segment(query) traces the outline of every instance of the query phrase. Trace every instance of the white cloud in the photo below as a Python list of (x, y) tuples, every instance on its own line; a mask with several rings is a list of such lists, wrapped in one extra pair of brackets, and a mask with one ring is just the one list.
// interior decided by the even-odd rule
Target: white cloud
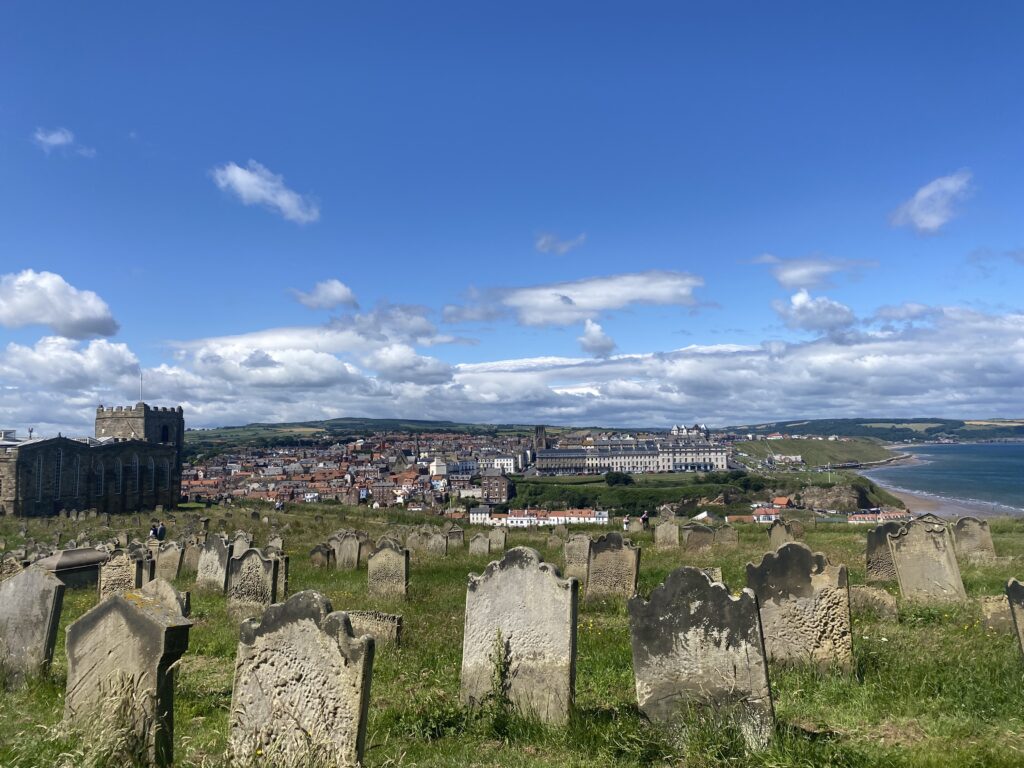
[(232, 192), (246, 205), (261, 205), (278, 213), (287, 220), (303, 224), (318, 221), (320, 214), (319, 208), (313, 200), (298, 193), (285, 186), (283, 176), (273, 173), (267, 168), (256, 161), (250, 159), (245, 169), (232, 162), (214, 168), (211, 173), (219, 189)]
[(578, 339), (582, 349), (589, 354), (601, 358), (608, 357), (616, 347), (615, 341), (605, 333), (601, 325), (587, 318), (584, 324), (584, 332)]
[(96, 152), (94, 148), (76, 144), (73, 132), (66, 128), (46, 129), (39, 126), (33, 134), (33, 141), (48, 154), (54, 150), (73, 150), (82, 157), (92, 158), (96, 156)]
[(823, 296), (814, 298), (805, 290), (801, 289), (791, 296), (788, 303), (777, 301), (772, 304), (789, 328), (818, 332), (833, 332), (850, 326), (856, 322), (856, 318), (850, 307)]
[(563, 255), (583, 245), (586, 240), (586, 234), (582, 233), (571, 239), (566, 240), (553, 233), (547, 232), (539, 234), (535, 241), (535, 246), (536, 250), (542, 253), (553, 253), (559, 255)]
[(426, 385), (446, 383), (452, 379), (452, 367), (439, 359), (417, 354), (412, 347), (404, 344), (391, 344), (374, 350), (364, 358), (364, 363), (375, 371), (379, 379), (390, 382), (410, 382)]
[(937, 178), (920, 188), (911, 199), (905, 202), (894, 211), (890, 219), (894, 226), (909, 226), (921, 233), (932, 234), (936, 232), (956, 215), (954, 205), (966, 198), (970, 191), (971, 174), (969, 170), (960, 170), (953, 174)]
[(864, 267), (875, 265), (871, 262), (813, 257), (783, 259), (771, 254), (764, 254), (753, 261), (754, 263), (770, 265), (771, 272), (780, 285), (789, 290), (801, 288), (807, 289), (824, 287), (830, 284), (830, 278), (837, 273), (846, 272), (855, 272)]
[(354, 292), (347, 286), (338, 280), (333, 278), (317, 283), (312, 291), (308, 292), (293, 290), (294, 294), (299, 302), (310, 309), (333, 309), (341, 306), (352, 307), (358, 306)]
[(114, 319), (107, 304), (95, 292), (74, 288), (58, 274), (27, 269), (17, 273), (11, 273), (0, 276), (0, 325), (11, 328), (39, 325), (46, 326), (59, 335), (75, 339), (112, 335), (118, 332), (118, 324)]

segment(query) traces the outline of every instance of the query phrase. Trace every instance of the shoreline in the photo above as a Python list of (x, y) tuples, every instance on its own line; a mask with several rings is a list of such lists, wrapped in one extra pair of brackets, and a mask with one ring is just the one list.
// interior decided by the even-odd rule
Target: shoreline
[(892, 486), (872, 476), (860, 475), (902, 501), (908, 511), (914, 514), (932, 513), (942, 517), (952, 518), (969, 516), (982, 518), (1013, 517), (1024, 516), (1024, 510), (1001, 504), (947, 497)]

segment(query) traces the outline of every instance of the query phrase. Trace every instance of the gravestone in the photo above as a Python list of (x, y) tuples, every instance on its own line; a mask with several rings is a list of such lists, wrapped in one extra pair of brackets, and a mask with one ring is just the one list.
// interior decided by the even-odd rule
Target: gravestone
[(1016, 579), (1012, 578), (1007, 581), (1006, 592), (1008, 602), (1020, 649), (1024, 654), (1024, 584)]
[(769, 526), (767, 533), (769, 541), (769, 550), (776, 550), (785, 544), (796, 540), (790, 527), (787, 523), (780, 519), (775, 519)]
[(889, 546), (902, 596), (908, 601), (921, 602), (950, 603), (966, 601), (966, 595), (947, 526), (914, 520), (901, 528), (897, 533), (888, 535)]
[(45, 569), (32, 566), (0, 583), (0, 665), (10, 682), (19, 682), (42, 671), (49, 665), (52, 658), (61, 611), (65, 587), (61, 581)]
[(109, 596), (139, 589), (148, 581), (145, 571), (148, 561), (122, 549), (115, 549), (105, 563), (101, 565), (98, 583), (98, 597), (100, 601)]
[(157, 578), (161, 578), (169, 581), (173, 581), (178, 577), (181, 567), (184, 552), (177, 542), (172, 541), (161, 544), (157, 557), (156, 570)]
[(442, 556), (446, 556), (448, 552), (449, 538), (445, 535), (437, 531), (427, 534), (425, 542), (425, 551), (433, 555)]
[(683, 527), (684, 547), (685, 551), (707, 551), (713, 546), (715, 535), (714, 529), (700, 524), (690, 524)]
[(626, 525), (626, 532), (631, 533), (640, 533), (644, 531), (644, 526), (642, 521), (638, 518), (635, 517), (630, 519)]
[(476, 534), (470, 539), (469, 548), (469, 553), (471, 556), (486, 555), (490, 554), (490, 538), (487, 533), (481, 532)]
[(310, 562), (313, 567), (318, 568), (323, 568), (334, 569), (335, 565), (335, 553), (334, 548), (326, 544), (319, 544), (310, 549)]
[(226, 544), (224, 539), (218, 535), (213, 535), (208, 538), (202, 549), (197, 570), (196, 587), (217, 590), (225, 593), (227, 587), (228, 565), (233, 553), (233, 545)]
[(507, 547), (507, 529), (494, 527), (488, 533), (490, 540), (490, 553), (502, 553)]
[(350, 620), (354, 635), (358, 637), (369, 635), (373, 637), (377, 646), (384, 645), (399, 646), (401, 641), (402, 621), (402, 616), (374, 611), (348, 611), (347, 614)]
[(631, 597), (636, 593), (641, 550), (616, 532), (600, 536), (592, 542), (589, 555), (586, 595), (586, 600), (609, 597)]
[(426, 551), (427, 545), (427, 538), (428, 534), (419, 530), (415, 530), (408, 533), (405, 543), (410, 552), (422, 552)]
[(448, 548), (453, 549), (461, 549), (465, 546), (464, 530), (460, 527), (456, 525), (452, 525), (445, 533), (448, 540)]
[(853, 658), (848, 581), (846, 567), (830, 565), (823, 554), (813, 552), (803, 543), (791, 542), (764, 556), (760, 564), (747, 563), (747, 585), (758, 597), (766, 650), (770, 660), (785, 663), (811, 663), (823, 667), (835, 665), (847, 670), (851, 667)]
[(568, 534), (568, 530), (567, 526), (563, 524), (558, 524), (553, 529), (553, 534), (563, 539), (567, 538)]
[(20, 559), (11, 553), (5, 553), (0, 564), (0, 583), (22, 572), (23, 568)]
[(975, 558), (983, 560), (995, 558), (995, 552), (988, 522), (974, 517), (965, 517), (957, 519), (953, 529), (954, 542), (957, 554), (970, 559)]
[(563, 539), (553, 534), (547, 536), (545, 545), (546, 549), (560, 549), (564, 544)]
[(233, 556), (228, 563), (227, 607), (232, 616), (247, 618), (261, 614), (266, 608), (277, 601), (278, 594), (280, 561), (276, 558), (265, 558), (258, 549), (249, 549), (237, 556)]
[(365, 563), (369, 554), (373, 548), (372, 542), (364, 532), (352, 532), (344, 535), (341, 539), (336, 550), (336, 569), (341, 570), (355, 570)]
[(535, 549), (517, 547), (505, 552), (501, 560), (491, 562), (482, 575), (470, 574), (468, 578), (461, 680), (461, 698), (466, 705), (475, 706), (483, 702), (493, 689), (495, 676), (500, 675), (500, 684), (512, 705), (521, 713), (548, 723), (564, 724), (568, 719), (574, 698), (578, 596), (578, 580), (560, 578), (557, 569), (543, 561)]
[(657, 524), (654, 530), (654, 538), (655, 548), (659, 550), (679, 549), (679, 527), (674, 522), (666, 520)]
[(726, 524), (715, 530), (714, 539), (715, 546), (725, 550), (731, 550), (737, 548), (738, 544), (738, 534), (736, 530), (733, 526)]
[(408, 589), (410, 555), (408, 550), (395, 542), (386, 539), (370, 556), (367, 569), (368, 591), (371, 596), (386, 598), (406, 598)]
[(648, 602), (638, 595), (628, 601), (634, 674), (639, 707), (652, 722), (671, 723), (694, 708), (710, 714), (712, 719), (722, 719), (735, 723), (751, 749), (764, 749), (772, 739), (775, 722), (757, 599), (751, 589), (743, 589), (737, 598), (730, 595), (728, 588), (695, 567), (682, 567), (672, 572), (662, 585), (655, 588)]
[(171, 583), (163, 579), (158, 578), (150, 581), (139, 590), (139, 594), (143, 595), (169, 605), (176, 605), (181, 615), (187, 618), (190, 616), (190, 592), (177, 592)]
[(876, 587), (857, 585), (852, 585), (850, 589), (851, 614), (874, 614), (882, 619), (894, 621), (898, 619), (898, 605), (895, 596), (883, 589)]
[(274, 535), (269, 538), (267, 544), (267, 548), (272, 548), (283, 552), (283, 538), (279, 535)]
[(242, 623), (235, 668), (230, 725), (230, 745), (234, 766), (313, 765), (336, 768), (362, 765), (375, 644), (372, 636), (355, 637), (347, 614), (333, 611), (331, 604), (321, 593), (306, 591), (297, 593), (286, 602), (269, 606), (259, 619), (251, 619)]
[(894, 521), (889, 521), (875, 527), (867, 532), (866, 551), (866, 581), (870, 583), (875, 582), (895, 581), (897, 577), (888, 539), (889, 534), (895, 534), (903, 527), (905, 523)]
[(720, 567), (700, 567), (699, 569), (713, 582), (723, 582), (722, 570)]
[(105, 562), (108, 556), (105, 552), (89, 548), (77, 548), (60, 551), (36, 561), (36, 564), (49, 570), (63, 582), (68, 589), (72, 589), (80, 587), (92, 587), (98, 583), (100, 565)]
[(186, 542), (180, 570), (180, 575), (192, 575), (197, 573), (199, 561), (202, 551), (202, 540), (193, 536)]
[(103, 729), (104, 714), (123, 709), (133, 713), (132, 725), (140, 739), (147, 745), (149, 763), (166, 767), (173, 763), (174, 664), (187, 649), (191, 622), (182, 616), (176, 603), (163, 601), (156, 596), (132, 592), (109, 596), (68, 627), (66, 645), (68, 668), (65, 701), (65, 721), (86, 731), (95, 729), (98, 738)]
[(581, 584), (585, 585), (587, 581), (588, 570), (592, 541), (590, 535), (577, 533), (569, 536), (564, 545), (564, 553), (565, 567), (563, 571), (566, 578), (573, 577), (579, 579)]
[(236, 553), (244, 552), (251, 547), (252, 541), (252, 537), (249, 533), (242, 531), (236, 531), (232, 537), (230, 542), (233, 550)]

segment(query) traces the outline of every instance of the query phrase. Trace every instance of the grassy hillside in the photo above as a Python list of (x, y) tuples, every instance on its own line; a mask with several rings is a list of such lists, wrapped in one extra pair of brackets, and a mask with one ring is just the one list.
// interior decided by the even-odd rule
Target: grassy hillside
[(1024, 419), (955, 420), (932, 418), (899, 419), (879, 418), (859, 419), (825, 419), (784, 421), (732, 426), (725, 429), (741, 434), (749, 433), (764, 435), (775, 433), (827, 436), (832, 435), (870, 438), (891, 442), (933, 440), (947, 438), (966, 440), (979, 440), (1017, 438), (1024, 439)]
[[(763, 754), (748, 755), (730, 729), (693, 726), (685, 735), (666, 735), (644, 721), (636, 707), (627, 615), (622, 600), (580, 604), (575, 716), (566, 727), (546, 727), (511, 716), (496, 706), (473, 714), (459, 704), (459, 678), (467, 572), (481, 573), (490, 557), (470, 557), (465, 549), (442, 560), (414, 555), (408, 602), (377, 601), (366, 594), (366, 571), (328, 572), (311, 568), (305, 553), (337, 526), (359, 527), (379, 536), (388, 521), (324, 506), (276, 516), (279, 525), (289, 524), (284, 546), (291, 557), (291, 590), (315, 589), (325, 593), (337, 609), (376, 609), (404, 615), (403, 647), (379, 647), (374, 663), (365, 766), (380, 767), (650, 768), (683, 765), (693, 768), (805, 768), (809, 766), (920, 768), (1019, 767), (1024, 746), (1024, 663), (1011, 629), (986, 630), (979, 602), (983, 596), (1000, 596), (1007, 577), (1020, 574), (1015, 564), (1001, 561), (961, 567), (970, 603), (957, 608), (902, 607), (898, 622), (860, 613), (853, 615), (855, 670), (849, 674), (770, 667), (778, 727), (777, 742)], [(175, 676), (175, 764), (180, 767), (223, 766), (238, 626), (227, 618), (223, 595), (193, 592), (193, 621), (188, 649)], [(0, 696), (0, 764), (6, 768), (54, 766), (103, 768), (130, 764), (117, 753), (117, 738), (96, 739), (66, 731), (61, 724), (66, 668), (64, 642), (66, 626), (96, 603), (93, 590), (68, 590), (52, 670), (42, 680)], [(725, 581), (736, 591), (745, 583), (745, 562), (761, 560), (767, 541), (764, 528), (740, 525), (738, 550), (700, 555), (683, 551), (654, 551), (650, 532), (633, 536), (643, 549), (639, 589), (645, 596), (680, 564), (722, 567)], [(864, 528), (808, 525), (807, 544), (849, 567), (850, 583), (864, 583)], [(997, 553), (1004, 556), (1024, 556), (1024, 522), (997, 521), (991, 526)], [(534, 546), (545, 559), (561, 565), (561, 551), (548, 548), (546, 533), (512, 531), (508, 544)], [(250, 528), (261, 545), (271, 531), (238, 511), (226, 526)], [(0, 519), (0, 535), (15, 545), (20, 521)], [(29, 521), (29, 535), (42, 539), (54, 529)], [(181, 578), (177, 588), (190, 589), (191, 579)], [(313, 522), (314, 513), (328, 516), (323, 524)]]
[[(870, 440), (848, 440), (844, 441), (780, 439), (776, 440), (748, 441), (735, 443), (736, 452), (758, 460), (766, 459), (773, 454), (784, 455), (800, 455), (808, 466), (823, 466), (829, 463), (835, 464), (879, 461), (891, 458), (894, 454), (879, 444)], [(746, 457), (737, 455), (741, 462)]]

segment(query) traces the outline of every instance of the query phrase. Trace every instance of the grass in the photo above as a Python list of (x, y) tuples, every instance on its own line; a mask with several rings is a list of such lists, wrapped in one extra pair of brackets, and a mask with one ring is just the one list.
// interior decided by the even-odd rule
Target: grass
[[(580, 605), (575, 715), (566, 727), (552, 728), (519, 717), (496, 704), (470, 713), (458, 701), (466, 574), (483, 570), (489, 557), (470, 557), (465, 549), (441, 560), (414, 554), (408, 602), (373, 600), (366, 594), (366, 573), (315, 570), (305, 553), (338, 526), (359, 527), (377, 536), (398, 516), (383, 514), (369, 518), (355, 511), (323, 506), (270, 515), (291, 528), (282, 535), (291, 557), (291, 590), (318, 589), (339, 609), (375, 609), (404, 615), (403, 646), (379, 648), (374, 665), (366, 756), (366, 766), (707, 766), (851, 766), (1018, 766), (1024, 763), (1024, 661), (1011, 634), (985, 629), (977, 598), (1001, 594), (1006, 579), (1024, 569), (1005, 560), (962, 568), (970, 603), (960, 608), (902, 608), (899, 622), (854, 615), (855, 672), (847, 676), (800, 669), (771, 669), (779, 731), (776, 743), (765, 752), (749, 755), (731, 730), (690, 722), (684, 736), (660, 733), (643, 719), (636, 707), (627, 618), (623, 600)], [(178, 766), (224, 766), (237, 628), (228, 618), (221, 594), (194, 593), (190, 645), (176, 674), (175, 755)], [(127, 765), (101, 751), (110, 741), (80, 739), (61, 728), (65, 671), (64, 628), (96, 603), (93, 590), (67, 590), (52, 670), (29, 684), (0, 696), (0, 765), (11, 768), (48, 765)], [(650, 532), (632, 536), (643, 547), (639, 590), (646, 595), (679, 564), (720, 565), (725, 581), (735, 590), (744, 584), (746, 561), (759, 562), (768, 541), (763, 527), (739, 526), (739, 547), (734, 552), (655, 552)], [(807, 525), (807, 543), (848, 566), (852, 584), (864, 583), (864, 527)], [(1024, 556), (1024, 521), (998, 520), (991, 525), (998, 554)], [(546, 549), (547, 532), (514, 531), (509, 533), (509, 546), (535, 546), (546, 560), (561, 563), (561, 551)], [(262, 545), (271, 531), (237, 510), (227, 527), (250, 529)], [(28, 522), (29, 536), (47, 540), (58, 523)], [(0, 535), (15, 545), (20, 521), (0, 520)], [(95, 528), (97, 520), (78, 524), (64, 522), (66, 532)], [(189, 579), (182, 578), (177, 588), (189, 589)], [(313, 514), (325, 515), (323, 524), (314, 523)]]
[(834, 464), (879, 461), (891, 458), (895, 455), (873, 440), (865, 439), (856, 439), (837, 441), (801, 439), (780, 439), (743, 442), (737, 442), (734, 447), (739, 452), (753, 459), (766, 459), (773, 454), (780, 455), (800, 455), (807, 466), (823, 466), (830, 463)]

